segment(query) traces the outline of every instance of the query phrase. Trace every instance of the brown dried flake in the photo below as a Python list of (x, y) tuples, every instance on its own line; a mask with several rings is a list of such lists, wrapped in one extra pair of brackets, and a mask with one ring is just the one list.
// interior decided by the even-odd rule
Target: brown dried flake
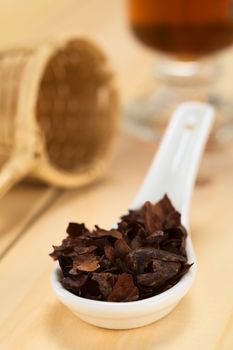
[(77, 255), (74, 260), (73, 263), (73, 269), (77, 269), (81, 271), (90, 272), (97, 270), (100, 266), (99, 264), (99, 260), (97, 256), (90, 254), (84, 254), (80, 255)]
[(123, 239), (120, 239), (116, 241), (114, 245), (115, 256), (117, 257), (124, 258), (131, 250), (131, 249), (128, 245)]
[(93, 273), (92, 280), (94, 280), (98, 283), (100, 291), (103, 296), (103, 297), (107, 297), (112, 291), (114, 283), (116, 279), (116, 276), (109, 272), (104, 272), (106, 273)]
[(110, 245), (106, 245), (104, 248), (104, 252), (105, 256), (109, 261), (113, 263), (115, 258), (115, 252), (114, 248)]
[(83, 274), (79, 275), (75, 278), (76, 279), (70, 277), (66, 277), (62, 279), (62, 283), (65, 288), (72, 292), (75, 292), (81, 288), (86, 282), (88, 278), (88, 276)]
[(88, 231), (83, 223), (79, 224), (78, 223), (74, 223), (70, 222), (68, 226), (66, 231), (69, 235), (71, 237), (75, 237), (80, 236), (84, 234)]
[(81, 254), (91, 253), (98, 248), (96, 247), (98, 246), (92, 245), (88, 246), (80, 246), (74, 247), (74, 251), (78, 254), (83, 255)]
[(145, 226), (149, 234), (151, 234), (155, 231), (157, 230), (161, 230), (163, 227), (163, 223), (159, 216), (157, 214), (154, 209), (154, 207), (150, 202), (146, 202), (143, 207), (144, 220)]
[(96, 225), (93, 231), (88, 230), (84, 224), (70, 223), (67, 229), (68, 236), (62, 242), (61, 246), (53, 246), (53, 251), (50, 255), (53, 259), (58, 261), (63, 274), (61, 282), (64, 287), (74, 294), (89, 299), (119, 302), (133, 301), (156, 295), (172, 287), (189, 269), (191, 265), (187, 263), (186, 249), (185, 249), (187, 233), (186, 229), (181, 225), (180, 213), (176, 211), (169, 198), (166, 194), (158, 203), (154, 204), (147, 202), (137, 210), (130, 210), (128, 214), (123, 216), (116, 229), (106, 230)]
[(182, 265), (178, 262), (166, 262), (158, 260), (153, 260), (152, 267), (154, 272), (147, 273), (138, 275), (136, 279), (138, 283), (139, 284), (143, 286), (156, 288), (162, 285), (167, 281), (176, 276), (179, 271)]
[(87, 234), (91, 237), (95, 238), (108, 237), (112, 237), (117, 239), (121, 239), (122, 237), (122, 233), (117, 230), (113, 229), (109, 230), (100, 229), (96, 224), (96, 230), (89, 233)]
[(138, 300), (139, 296), (139, 291), (137, 287), (136, 287), (134, 283), (133, 278), (130, 274), (124, 273), (123, 274), (118, 276), (117, 282), (114, 284), (112, 292), (109, 295), (107, 299), (108, 301), (117, 302), (124, 302)]

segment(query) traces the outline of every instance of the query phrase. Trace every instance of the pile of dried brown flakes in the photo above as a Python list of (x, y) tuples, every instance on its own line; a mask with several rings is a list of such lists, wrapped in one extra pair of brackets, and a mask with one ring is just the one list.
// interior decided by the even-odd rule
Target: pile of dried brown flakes
[(53, 246), (54, 250), (50, 255), (54, 260), (58, 260), (63, 276), (61, 280), (62, 286), (74, 294), (86, 298), (105, 301), (124, 302), (133, 301), (150, 297), (158, 294), (170, 288), (179, 281), (182, 276), (187, 272), (191, 265), (187, 263), (185, 244), (187, 234), (186, 229), (182, 226), (179, 213), (174, 208), (166, 194), (157, 204), (146, 202), (139, 210), (130, 210), (128, 214), (122, 217), (116, 229), (106, 230), (97, 227), (92, 231), (88, 230), (84, 224), (70, 223), (67, 229), (68, 236), (62, 242), (61, 246)]

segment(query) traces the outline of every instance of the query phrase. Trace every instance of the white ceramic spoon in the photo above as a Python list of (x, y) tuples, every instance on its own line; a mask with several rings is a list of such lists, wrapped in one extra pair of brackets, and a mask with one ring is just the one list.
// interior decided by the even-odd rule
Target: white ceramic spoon
[[(166, 193), (167, 193), (176, 209), (181, 212), (183, 225), (189, 230), (189, 209), (191, 197), (200, 159), (213, 121), (213, 110), (211, 106), (205, 104), (188, 102), (179, 106), (175, 112), (168, 127), (159, 149), (154, 159), (142, 185), (131, 207), (133, 209), (141, 207), (146, 200), (154, 202), (158, 201)], [(187, 292), (193, 282), (196, 266), (196, 261), (193, 249), (190, 233), (187, 238), (186, 246), (188, 262), (194, 264), (175, 286), (160, 294), (143, 300), (122, 303), (112, 302), (96, 301), (78, 297), (63, 288), (59, 280), (61, 272), (57, 264), (52, 272), (51, 279), (52, 287), (58, 298), (74, 312), (78, 317), (87, 322), (101, 327), (113, 329), (126, 329), (139, 327), (156, 321), (170, 312)]]

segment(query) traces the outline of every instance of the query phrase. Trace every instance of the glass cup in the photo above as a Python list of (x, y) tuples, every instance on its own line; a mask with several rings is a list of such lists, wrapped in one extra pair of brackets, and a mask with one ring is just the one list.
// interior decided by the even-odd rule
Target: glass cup
[(159, 89), (143, 96), (126, 107), (125, 114), (125, 124), (128, 130), (144, 138), (155, 140), (160, 136), (167, 122), (169, 115), (178, 103), (189, 100), (208, 102), (215, 106), (217, 114), (217, 120), (212, 137), (213, 143), (225, 142), (233, 138), (233, 103), (222, 96), (218, 91), (214, 83), (219, 74), (219, 68), (215, 54), (230, 46), (233, 42), (233, 0), (128, 0), (128, 16), (131, 29), (136, 38), (159, 54), (156, 65), (156, 75), (160, 82)]

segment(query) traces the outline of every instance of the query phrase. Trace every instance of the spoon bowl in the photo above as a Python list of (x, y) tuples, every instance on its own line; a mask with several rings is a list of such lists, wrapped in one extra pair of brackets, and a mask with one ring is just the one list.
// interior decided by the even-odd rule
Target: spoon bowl
[[(188, 102), (179, 106), (172, 117), (163, 139), (141, 187), (132, 204), (131, 209), (137, 209), (143, 205), (145, 201), (157, 202), (166, 192), (176, 209), (181, 212), (181, 220), (183, 224), (189, 232), (189, 208), (193, 189), (199, 164), (204, 148), (214, 117), (214, 112), (212, 107), (206, 104)], [(186, 248), (188, 263), (194, 263), (186, 274), (171, 288), (155, 296), (142, 300), (127, 302), (111, 302), (91, 300), (76, 296), (64, 288), (60, 282), (62, 272), (56, 262), (51, 275), (51, 281), (52, 287), (59, 300), (64, 304), (81, 319), (91, 324), (101, 327), (112, 329), (127, 329), (140, 327), (151, 323), (167, 315), (179, 302), (188, 291), (191, 286), (194, 279), (196, 267), (196, 260), (190, 234), (189, 233), (186, 242)]]

